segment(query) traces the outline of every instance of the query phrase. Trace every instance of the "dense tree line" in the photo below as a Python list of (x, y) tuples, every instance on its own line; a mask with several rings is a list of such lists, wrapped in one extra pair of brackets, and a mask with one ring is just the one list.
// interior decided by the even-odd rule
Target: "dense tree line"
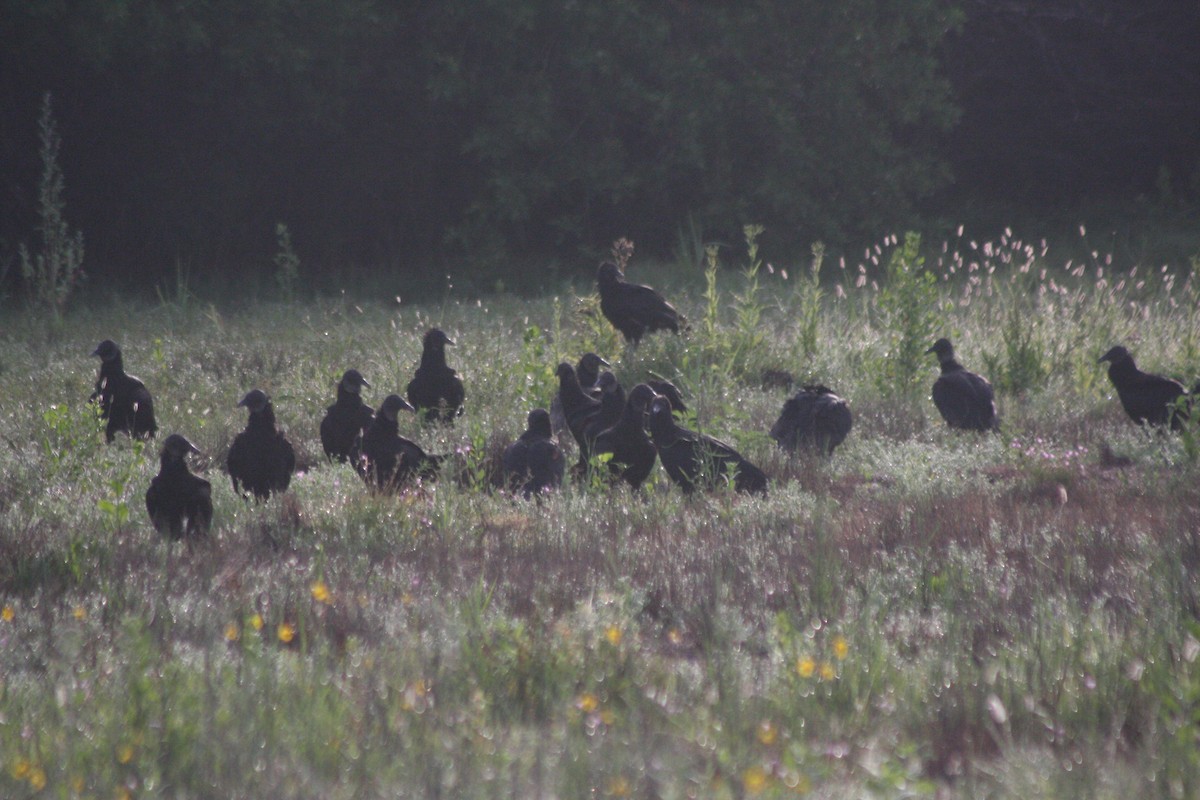
[[(207, 265), (270, 261), (276, 221), (287, 222), (308, 264), (421, 263), (438, 254), (579, 253), (627, 234), (643, 248), (666, 251), (689, 218), (709, 233), (731, 237), (748, 220), (767, 224), (776, 242), (845, 241), (908, 221), (922, 199), (947, 186), (955, 169), (980, 176), (1012, 154), (984, 112), (997, 97), (1020, 104), (1023, 90), (1036, 92), (1047, 61), (1024, 57), (1017, 45), (1034, 41), (1007, 22), (1036, 8), (1071, 9), (1105, 31), (1103, 9), (1123, 6), (1115, 0), (1081, 4), (967, 1), (965, 17), (954, 0), (787, 0), (728, 3), (705, 0), (581, 2), (577, 0), (331, 0), (238, 2), (234, 0), (0, 0), (0, 101), (0, 259), (35, 227), (36, 119), (42, 95), (51, 91), (61, 131), (70, 217), (86, 234), (90, 270), (156, 278), (179, 258)], [(1101, 124), (1106, 103), (1087, 74), (1055, 85), (1095, 111)], [(1197, 16), (1190, 8), (1138, 29), (1140, 37), (1168, 23), (1175, 43)], [(1179, 130), (1171, 157), (1185, 171), (1195, 157), (1195, 128)], [(1108, 87), (1133, 103), (1161, 73), (1142, 63), (1143, 80)], [(1030, 152), (1048, 143), (1024, 123), (1016, 139)], [(1102, 58), (1084, 36), (1064, 55)], [(1127, 128), (1087, 140), (1120, 144)], [(1182, 119), (1180, 101), (1155, 120)], [(1087, 160), (1069, 136), (1056, 144)], [(964, 113), (964, 135), (953, 133), (961, 102)]]

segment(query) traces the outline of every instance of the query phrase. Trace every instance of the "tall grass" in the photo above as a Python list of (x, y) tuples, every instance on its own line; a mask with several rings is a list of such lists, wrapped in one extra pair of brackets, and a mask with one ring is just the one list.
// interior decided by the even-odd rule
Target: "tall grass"
[[(1120, 340), (1149, 368), (1194, 380), (1200, 317), (1194, 283), (1180, 271), (1091, 260), (1066, 264), (1007, 235), (995, 243), (956, 242), (921, 252), (940, 329), (953, 335), (964, 363), (996, 372), (1005, 436), (957, 435), (945, 429), (926, 395), (937, 365), (913, 362), (915, 390), (882, 394), (880, 344), (905, 336), (922, 345), (887, 275), (914, 253), (891, 236), (823, 287), (790, 280), (808, 267), (758, 269), (752, 296), (742, 274), (713, 271), (707, 300), (703, 264), (667, 276), (668, 295), (697, 324), (684, 336), (650, 336), (635, 351), (561, 301), (449, 297), (436, 307), (320, 299), (243, 310), (182, 304), (79, 309), (54, 337), (37, 336), (28, 312), (6, 312), (0, 343), (5, 397), (0, 416), (0, 788), (2, 796), (355, 797), (1195, 796), (1200, 789), (1200, 626), (1199, 482), (1183, 439), (1139, 431), (1125, 418), (1095, 357)], [(593, 349), (609, 358), (626, 386), (654, 371), (675, 376), (702, 406), (705, 428), (733, 441), (773, 479), (767, 499), (718, 492), (685, 498), (658, 473), (641, 493), (576, 484), (533, 504), (446, 479), (394, 497), (371, 494), (349, 468), (323, 463), (315, 430), (341, 370), (354, 365), (371, 380), (373, 401), (403, 388), (418, 360), (421, 332), (436, 322), (459, 343), (449, 354), (467, 384), (467, 415), (452, 428), (406, 427), (431, 452), (468, 451), (476, 470), (521, 431), (528, 408), (549, 403), (554, 362)], [(96, 366), (86, 354), (106, 336), (122, 344), (128, 367), (154, 391), (161, 429), (184, 433), (204, 451), (194, 466), (214, 483), (212, 540), (190, 549), (156, 538), (140, 504), (157, 462), (154, 447), (122, 440), (107, 447), (87, 398)], [(257, 506), (236, 498), (220, 466), (242, 420), (235, 402), (253, 384), (269, 390), (302, 466), (288, 494)], [(850, 400), (856, 417), (852, 436), (829, 460), (784, 457), (765, 434), (786, 395), (758, 387), (757, 366), (818, 377)], [(816, 326), (794, 318), (794, 299), (820, 303)], [(753, 331), (733, 296), (757, 298)]]

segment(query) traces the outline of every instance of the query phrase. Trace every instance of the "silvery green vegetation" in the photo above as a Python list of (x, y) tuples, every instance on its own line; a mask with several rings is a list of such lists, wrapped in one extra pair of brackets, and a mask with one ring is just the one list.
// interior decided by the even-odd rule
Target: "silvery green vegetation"
[[(1196, 425), (1166, 435), (1130, 423), (1096, 359), (1116, 342), (1130, 347), (1143, 367), (1193, 383), (1200, 374), (1200, 298), (1187, 266), (1111, 263), (1102, 253), (1071, 261), (1010, 231), (988, 242), (889, 237), (845, 263), (763, 264), (750, 246), (721, 265), (628, 263), (630, 279), (658, 286), (691, 322), (681, 335), (656, 333), (631, 350), (599, 315), (591, 285), (531, 300), (500, 294), (415, 304), (344, 295), (240, 305), (200, 302), (183, 287), (159, 299), (81, 303), (59, 319), (38, 310), (5, 310), (0, 331), (0, 794), (10, 797), (776, 797), (789, 796), (1194, 797), (1200, 790), (1200, 583)], [(531, 502), (486, 488), (489, 464), (555, 390), (554, 367), (591, 349), (607, 358), (626, 387), (653, 372), (677, 382), (694, 413), (688, 424), (730, 441), (770, 476), (767, 498), (720, 490), (685, 498), (658, 468), (640, 493), (583, 480)], [(401, 430), (432, 452), (455, 454), (461, 473), (396, 494), (373, 494), (349, 466), (324, 462), (316, 428), (342, 370), (355, 366), (371, 381), (368, 403), (402, 389), (417, 363), (422, 333), (435, 324), (458, 342), (448, 356), (467, 384), (466, 414), (448, 426), (423, 428), (410, 416)], [(244, 416), (236, 402), (252, 386), (269, 391), (300, 467), (287, 492), (259, 505), (236, 496), (221, 465)], [(212, 535), (191, 547), (158, 537), (141, 507), (163, 436), (182, 432), (203, 451), (191, 467), (213, 482)], [(854, 408), (855, 429), (831, 458), (785, 456), (766, 435), (788, 393), (761, 385), (767, 369), (832, 386)], [(87, 354), (105, 337), (121, 343), (127, 367), (154, 392), (159, 439), (107, 445), (89, 397), (97, 365)], [(1002, 432), (986, 435), (949, 431), (928, 399), (937, 361), (920, 353), (941, 335), (953, 338), (960, 360), (995, 384)]]

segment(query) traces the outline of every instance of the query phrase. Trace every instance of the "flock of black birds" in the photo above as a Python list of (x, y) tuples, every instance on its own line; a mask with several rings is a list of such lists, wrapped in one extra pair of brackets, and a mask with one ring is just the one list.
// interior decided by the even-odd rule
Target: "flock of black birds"
[[(528, 413), (526, 431), (502, 452), (500, 484), (528, 499), (560, 486), (566, 475), (564, 452), (557, 441), (569, 433), (578, 446), (579, 456), (571, 474), (621, 482), (636, 490), (649, 478), (657, 461), (684, 493), (729, 483), (737, 492), (767, 494), (767, 476), (728, 443), (682, 426), (677, 416), (688, 409), (677, 386), (656, 377), (625, 391), (602, 357), (586, 352), (575, 366), (565, 361), (557, 366), (558, 390), (550, 409), (536, 408)], [(322, 447), (329, 461), (351, 464), (370, 486), (391, 491), (419, 479), (434, 479), (448, 456), (432, 455), (399, 433), (399, 412), (412, 412), (428, 423), (450, 423), (463, 413), (465, 394), (462, 380), (446, 362), (445, 347), (455, 343), (436, 327), (425, 334), (420, 364), (407, 388), (407, 400), (396, 394), (387, 395), (376, 412), (360, 396), (370, 385), (359, 371), (348, 368), (337, 383), (336, 400), (319, 424)], [(261, 500), (288, 489), (296, 462), (293, 446), (277, 428), (271, 397), (256, 387), (237, 403), (248, 410), (247, 424), (230, 446), (225, 466), (236, 494)], [(145, 495), (147, 511), (156, 530), (171, 539), (196, 539), (209, 531), (213, 512), (210, 483), (188, 471), (187, 456), (200, 451), (182, 434), (168, 435), (160, 451), (160, 469)], [(848, 403), (824, 385), (808, 385), (787, 400), (769, 435), (785, 450), (831, 455), (850, 433), (853, 419)], [(1101, 357), (1126, 412), (1135, 423), (1179, 428), (1188, 417), (1188, 404), (1200, 391), (1200, 383), (1189, 393), (1180, 382), (1139, 370), (1127, 349), (1117, 345)], [(106, 339), (91, 353), (102, 361), (92, 401), (98, 404), (108, 443), (120, 432), (141, 440), (157, 434), (152, 397), (141, 380), (125, 372), (120, 347)], [(999, 430), (992, 385), (957, 362), (951, 342), (942, 337), (926, 351), (937, 356), (941, 371), (932, 389), (933, 402), (950, 428), (983, 432)], [(632, 347), (647, 333), (666, 329), (678, 333), (687, 323), (655, 289), (626, 282), (617, 265), (606, 261), (596, 273), (602, 312)]]

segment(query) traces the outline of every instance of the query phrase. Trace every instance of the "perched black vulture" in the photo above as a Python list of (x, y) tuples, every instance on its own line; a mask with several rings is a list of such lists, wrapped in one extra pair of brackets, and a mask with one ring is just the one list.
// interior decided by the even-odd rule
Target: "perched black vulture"
[(991, 384), (983, 377), (967, 370), (955, 359), (953, 346), (947, 338), (940, 338), (925, 352), (937, 354), (941, 372), (932, 389), (932, 397), (941, 415), (950, 427), (954, 428), (979, 431), (997, 430), (999, 426), (994, 403), (994, 394)]
[(157, 430), (151, 395), (141, 380), (124, 372), (121, 349), (111, 340), (103, 340), (91, 354), (102, 359), (97, 381), (90, 400), (99, 403), (102, 417), (106, 420), (106, 441), (112, 442), (117, 432), (124, 432), (133, 438), (144, 439), (152, 438)]
[(595, 437), (592, 446), (593, 455), (612, 454), (607, 466), (610, 472), (626, 482), (634, 489), (639, 488), (649, 475), (655, 463), (657, 451), (644, 429), (647, 412), (654, 399), (660, 397), (650, 385), (638, 384), (628, 394), (622, 414), (617, 423)]
[(295, 465), (294, 449), (282, 432), (278, 431), (272, 403), (267, 393), (254, 388), (239, 401), (238, 406), (247, 408), (249, 412), (246, 428), (235, 437), (227, 457), (227, 467), (235, 492), (247, 497), (250, 492), (259, 500), (266, 500), (272, 492), (283, 492), (288, 488)]
[(672, 415), (670, 402), (664, 397), (658, 396), (651, 401), (649, 423), (650, 435), (660, 459), (670, 478), (688, 494), (698, 485), (712, 487), (731, 477), (738, 492), (767, 494), (767, 478), (759, 468), (748, 461), (731, 446), (712, 437), (680, 427)]
[(190, 473), (186, 461), (187, 454), (200, 452), (190, 441), (180, 434), (171, 434), (163, 443), (160, 455), (160, 471), (152, 480), (145, 496), (146, 508), (155, 529), (161, 534), (172, 540), (200, 538), (209, 532), (213, 511), (210, 482)]
[(455, 344), (443, 331), (434, 327), (425, 334), (420, 365), (407, 388), (408, 401), (426, 421), (449, 421), (463, 413), (464, 393), (463, 383), (454, 370), (446, 365), (445, 346)]
[(1137, 368), (1133, 357), (1125, 347), (1117, 345), (1099, 358), (1098, 363), (1109, 362), (1108, 375), (1117, 392), (1122, 406), (1131, 419), (1139, 424), (1164, 425), (1169, 421), (1172, 428), (1178, 430), (1187, 418), (1186, 410), (1180, 408), (1173, 414), (1170, 406), (1186, 394), (1184, 386), (1179, 382), (1163, 376), (1144, 372)]
[(396, 489), (416, 477), (432, 479), (436, 477), (442, 458), (429, 455), (417, 444), (399, 435), (397, 417), (400, 410), (415, 411), (414, 407), (398, 395), (392, 394), (383, 400), (371, 424), (362, 435), (358, 466), (360, 472), (366, 480), (381, 489)]
[(784, 449), (791, 452), (804, 448), (830, 455), (837, 446), (844, 441), (852, 426), (852, 416), (847, 402), (823, 385), (811, 385), (804, 388), (785, 402), (780, 415), (770, 432), (770, 436)]
[[(580, 387), (584, 394), (599, 400), (599, 390), (596, 386), (602, 366), (611, 366), (607, 361), (594, 353), (588, 352), (580, 358), (575, 370)], [(556, 393), (551, 402), (549, 412), (554, 432), (560, 439), (570, 430), (563, 410), (560, 396)]]
[(603, 262), (597, 271), (597, 284), (601, 299), (601, 309), (606, 318), (621, 332), (627, 342), (637, 344), (644, 334), (659, 330), (670, 330), (677, 333), (683, 320), (675, 308), (657, 291), (647, 286), (627, 283), (617, 265), (611, 262)]
[(358, 439), (374, 418), (374, 411), (361, 399), (361, 388), (371, 386), (356, 369), (348, 369), (337, 384), (337, 395), (335, 403), (327, 408), (327, 412), (320, 425), (320, 437), (325, 454), (329, 459), (344, 463), (349, 460)]
[(506, 486), (513, 491), (520, 490), (526, 498), (561, 485), (564, 472), (564, 458), (554, 438), (549, 414), (545, 409), (537, 408), (530, 412), (527, 419), (527, 429), (517, 440), (505, 449), (502, 460)]
[(586, 450), (585, 427), (593, 415), (599, 412), (601, 403), (584, 392), (579, 384), (574, 367), (563, 361), (556, 369), (556, 374), (559, 380), (559, 390), (557, 395), (569, 430), (582, 450)]

